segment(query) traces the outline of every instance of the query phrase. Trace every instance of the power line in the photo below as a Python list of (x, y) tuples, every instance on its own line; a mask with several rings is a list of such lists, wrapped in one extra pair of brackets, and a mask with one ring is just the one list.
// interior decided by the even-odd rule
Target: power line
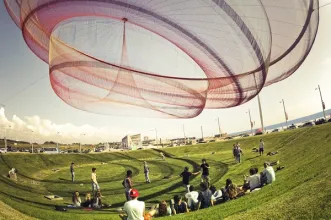
[(43, 76), (40, 78), (39, 78), (31, 83), (27, 86), (16, 93), (8, 97), (3, 103), (4, 104), (5, 104), (9, 101), (14, 98), (21, 93), (28, 89), (35, 84), (43, 79), (47, 76), (49, 75), (45, 75)]
[(327, 3), (323, 5), (318, 8), (319, 9), (326, 6), (331, 4), (331, 2)]

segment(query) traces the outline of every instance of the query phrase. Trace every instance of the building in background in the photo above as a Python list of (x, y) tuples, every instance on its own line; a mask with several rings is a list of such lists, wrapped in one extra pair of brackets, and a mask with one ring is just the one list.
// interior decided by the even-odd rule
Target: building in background
[(122, 140), (122, 149), (135, 150), (142, 148), (141, 134), (138, 134), (134, 135), (129, 135), (125, 136)]

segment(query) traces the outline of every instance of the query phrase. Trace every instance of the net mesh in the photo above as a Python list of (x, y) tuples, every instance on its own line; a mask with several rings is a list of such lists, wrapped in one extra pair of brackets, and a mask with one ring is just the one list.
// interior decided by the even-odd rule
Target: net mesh
[(50, 81), (54, 91), (63, 101), (76, 108), (100, 114), (135, 115), (151, 117), (182, 118), (191, 118), (197, 116), (205, 109), (227, 108), (240, 105), (255, 97), (263, 87), (280, 81), (288, 77), (298, 69), (308, 55), (316, 36), (319, 21), (318, 0), (185, 0), (179, 1), (173, 0), (38, 0), (4, 0), (7, 10), (17, 26), (21, 28), (26, 43), (37, 56), (49, 64)]

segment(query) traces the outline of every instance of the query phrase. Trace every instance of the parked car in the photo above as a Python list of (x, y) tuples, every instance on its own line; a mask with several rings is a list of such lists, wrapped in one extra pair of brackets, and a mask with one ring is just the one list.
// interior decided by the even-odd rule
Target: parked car
[(260, 135), (264, 134), (263, 133), (262, 131), (259, 131), (255, 133), (255, 136)]
[(327, 121), (330, 122), (331, 122), (331, 118)]
[(243, 134), (242, 137), (249, 137), (249, 135), (247, 134)]
[(223, 140), (229, 140), (233, 139), (233, 137), (227, 137)]
[(296, 129), (297, 127), (293, 124), (289, 126), (288, 129), (289, 130)]
[(312, 122), (306, 122), (301, 126), (304, 127), (310, 127), (314, 126), (314, 123)]
[(7, 149), (5, 148), (0, 148), (0, 153), (7, 153)]
[(278, 132), (279, 132), (279, 129), (274, 129), (274, 131), (273, 129), (271, 133)]

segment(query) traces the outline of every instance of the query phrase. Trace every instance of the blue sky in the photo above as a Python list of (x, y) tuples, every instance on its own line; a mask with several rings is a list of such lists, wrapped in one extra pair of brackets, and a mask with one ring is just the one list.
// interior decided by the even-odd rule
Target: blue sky
[[(203, 126), (205, 137), (218, 133), (217, 117), (219, 116), (222, 130), (229, 133), (249, 129), (249, 122), (247, 110), (251, 110), (252, 118), (256, 125), (260, 125), (258, 106), (256, 98), (245, 104), (231, 109), (206, 110), (196, 118), (190, 119), (163, 119), (99, 115), (78, 110), (68, 105), (58, 98), (51, 88), (48, 75), (48, 65), (35, 56), (25, 44), (20, 31), (12, 21), (2, 3), (0, 9), (0, 103), (5, 104), (4, 112), (0, 109), (0, 118), (1, 126), (0, 137), (4, 132), (4, 127), (8, 127), (10, 123), (17, 125), (10, 128), (7, 136), (18, 139), (32, 139), (27, 128), (35, 130), (33, 140), (38, 141), (59, 138), (63, 141), (76, 141), (80, 139), (84, 142), (118, 141), (127, 134), (140, 133), (154, 138), (155, 134), (152, 129), (157, 128), (158, 136), (164, 138), (179, 137), (183, 136), (182, 126), (185, 125), (186, 135), (201, 137), (200, 126)], [(287, 111), (290, 119), (296, 118), (321, 111), (319, 93), (314, 89), (320, 84), (327, 109), (331, 107), (331, 88), (330, 84), (331, 74), (331, 28), (331, 6), (326, 6), (320, 10), (320, 25), (316, 41), (310, 54), (304, 63), (296, 73), (286, 80), (263, 89), (260, 95), (262, 104), (265, 126), (284, 121), (284, 116), (282, 106), (279, 102), (283, 98), (286, 104)], [(40, 78), (42, 79), (21, 93), (17, 93)], [(21, 126), (25, 128), (19, 133), (15, 129)], [(328, 0), (320, 0), (321, 5), (328, 2)]]

